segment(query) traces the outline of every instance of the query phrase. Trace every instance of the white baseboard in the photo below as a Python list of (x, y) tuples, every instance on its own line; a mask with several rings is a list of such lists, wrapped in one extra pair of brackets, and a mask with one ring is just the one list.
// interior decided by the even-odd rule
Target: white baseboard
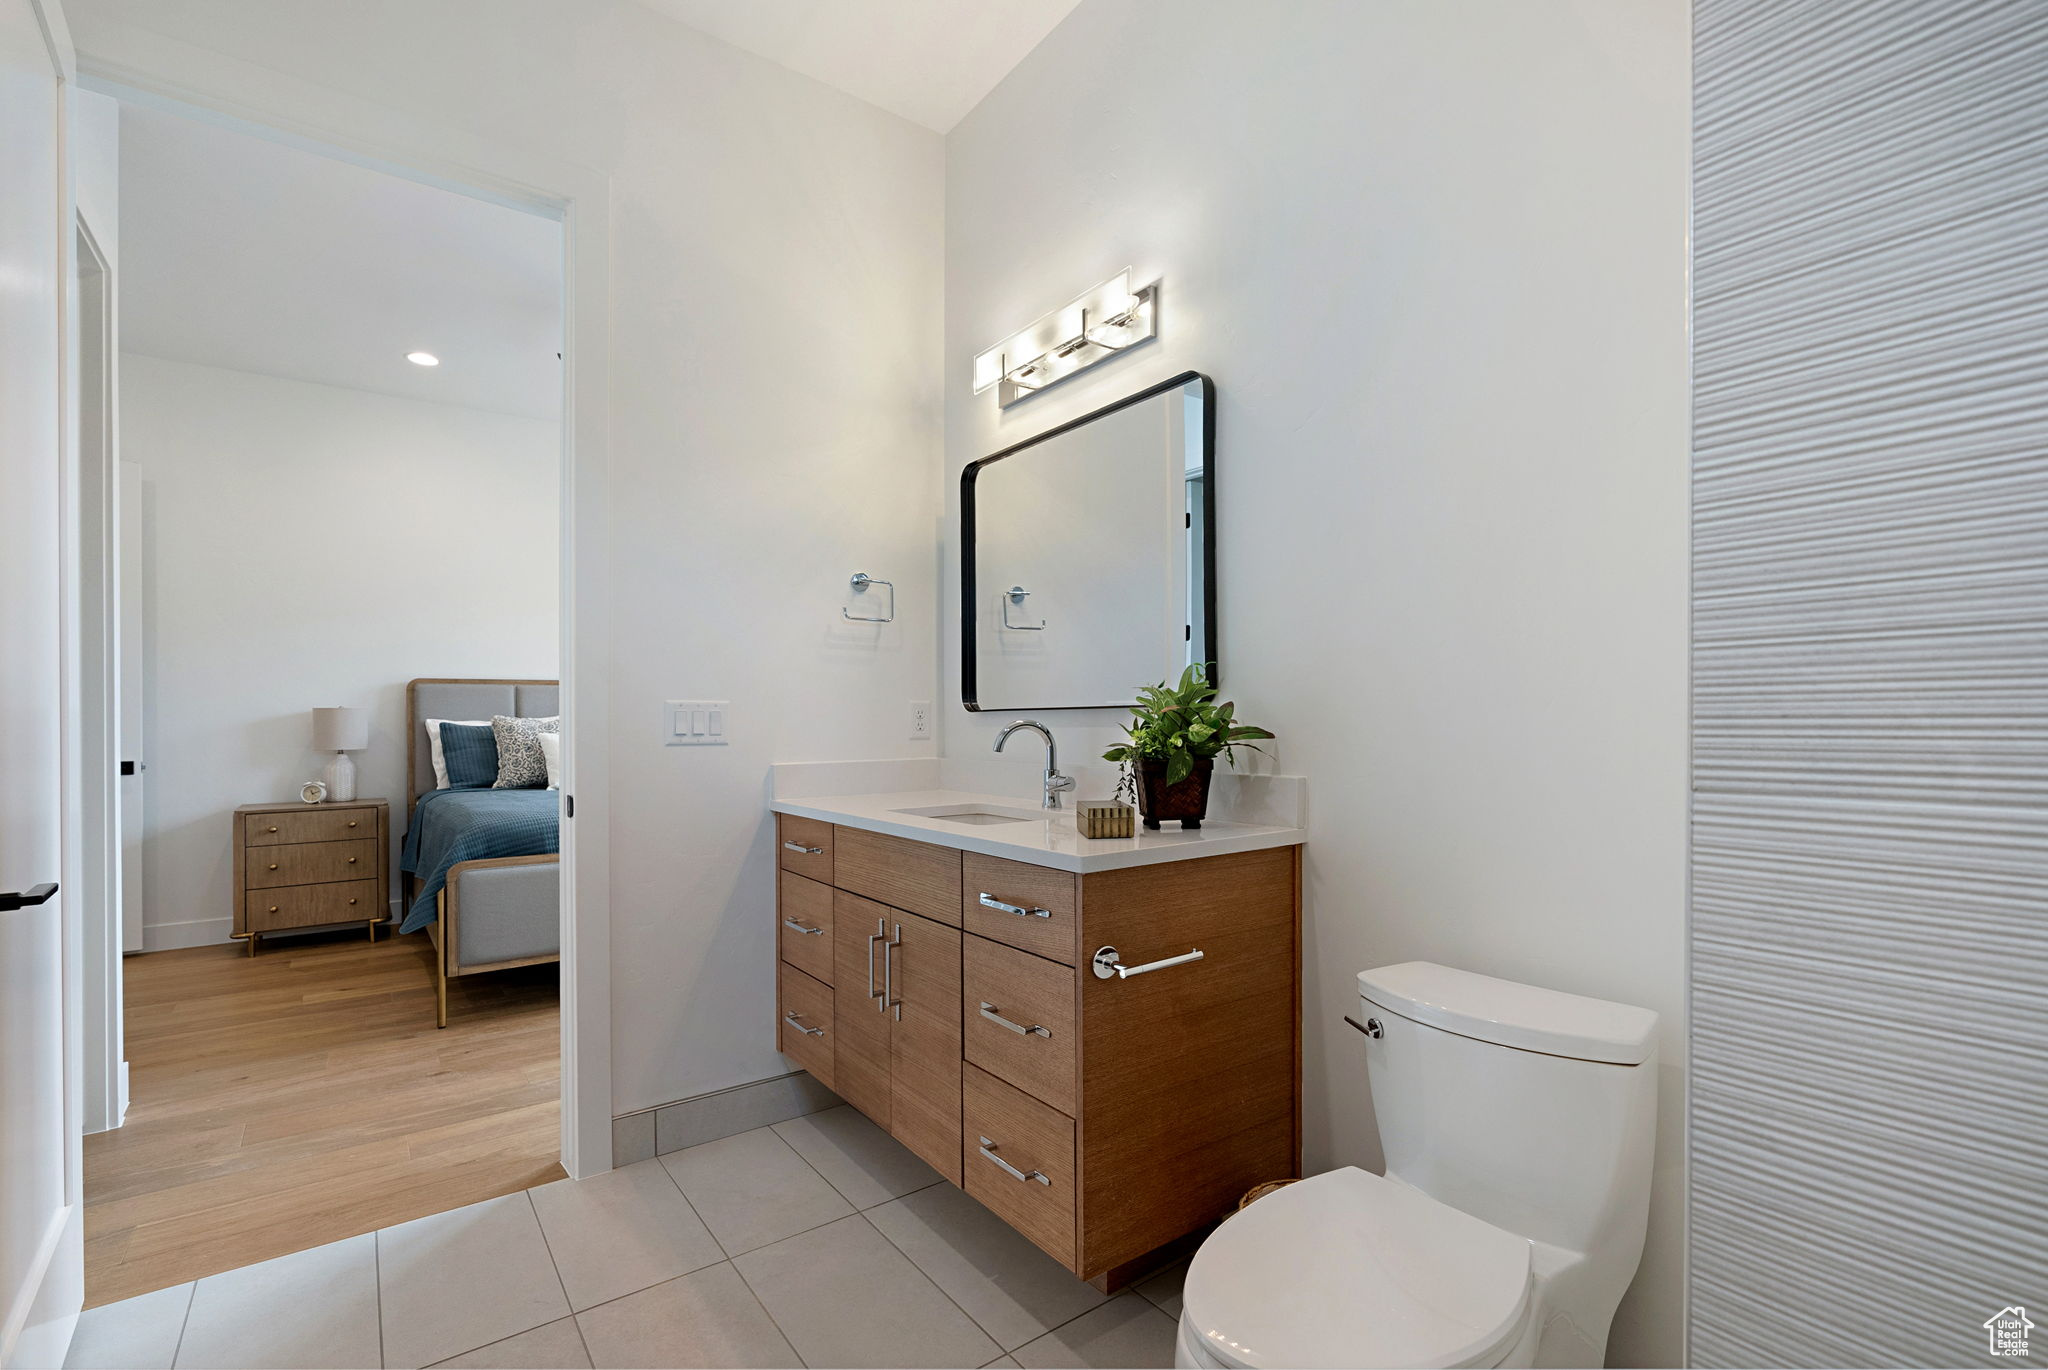
[[(143, 953), (232, 942), (232, 917), (161, 924), (145, 924), (143, 931)], [(395, 932), (397, 921), (403, 916), (399, 900), (393, 899), (391, 907), (392, 924), (386, 931)]]
[(223, 917), (162, 924), (145, 924), (143, 931), (143, 952), (151, 952), (224, 943), (232, 940), (232, 917)]
[(841, 1105), (842, 1099), (802, 1070), (790, 1074), (720, 1090), (673, 1103), (615, 1117), (613, 1124), (613, 1163), (616, 1167)]

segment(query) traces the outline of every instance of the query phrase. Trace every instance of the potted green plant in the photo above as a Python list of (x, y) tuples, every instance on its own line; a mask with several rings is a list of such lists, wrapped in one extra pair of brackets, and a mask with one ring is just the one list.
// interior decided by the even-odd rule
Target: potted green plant
[(1125, 766), (1123, 788), (1133, 789), (1145, 827), (1157, 830), (1164, 819), (1179, 819), (1184, 830), (1199, 828), (1205, 815), (1214, 758), (1221, 753), (1235, 766), (1235, 751), (1240, 745), (1259, 752), (1252, 740), (1274, 738), (1266, 729), (1236, 722), (1234, 702), (1216, 703), (1217, 688), (1209, 683), (1202, 665), (1189, 665), (1176, 686), (1164, 682), (1139, 690), (1132, 723), (1125, 725), (1129, 741), (1105, 751), (1104, 759)]

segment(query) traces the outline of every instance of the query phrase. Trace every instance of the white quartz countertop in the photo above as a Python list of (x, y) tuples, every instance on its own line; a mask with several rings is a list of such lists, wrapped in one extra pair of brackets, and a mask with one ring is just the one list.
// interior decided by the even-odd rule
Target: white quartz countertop
[[(1046, 812), (1021, 799), (947, 790), (920, 790), (888, 793), (773, 799), (772, 811), (1078, 873), (1087, 873), (1301, 844), (1307, 838), (1303, 828), (1206, 820), (1199, 830), (1183, 830), (1171, 819), (1156, 832), (1138, 826), (1136, 836), (1125, 838), (1085, 838), (1078, 833), (1072, 808)], [(947, 809), (986, 812), (1016, 821), (971, 824), (905, 810)]]

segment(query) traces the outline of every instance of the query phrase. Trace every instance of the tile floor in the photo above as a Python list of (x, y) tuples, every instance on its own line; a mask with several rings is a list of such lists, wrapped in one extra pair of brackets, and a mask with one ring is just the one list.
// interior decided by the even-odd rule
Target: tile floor
[(82, 1318), (67, 1365), (78, 1370), (234, 1370), (239, 1367), (981, 1367), (1171, 1366), (1182, 1265), (1111, 1298), (1077, 1280), (850, 1108), (841, 1107), (641, 1161), (587, 1181), (564, 1180), (89, 1310)]

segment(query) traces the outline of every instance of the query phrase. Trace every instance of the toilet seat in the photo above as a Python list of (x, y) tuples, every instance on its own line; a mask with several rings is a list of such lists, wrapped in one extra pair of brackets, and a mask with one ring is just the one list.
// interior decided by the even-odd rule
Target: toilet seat
[(1350, 1167), (1299, 1182), (1259, 1200), (1226, 1222), (1203, 1244), (1191, 1263), (1185, 1284), (1181, 1331), (1204, 1360), (1223, 1366), (1259, 1370), (1265, 1367), (1480, 1367), (1496, 1365), (1512, 1350), (1530, 1311), (1530, 1242), (1399, 1183)]

